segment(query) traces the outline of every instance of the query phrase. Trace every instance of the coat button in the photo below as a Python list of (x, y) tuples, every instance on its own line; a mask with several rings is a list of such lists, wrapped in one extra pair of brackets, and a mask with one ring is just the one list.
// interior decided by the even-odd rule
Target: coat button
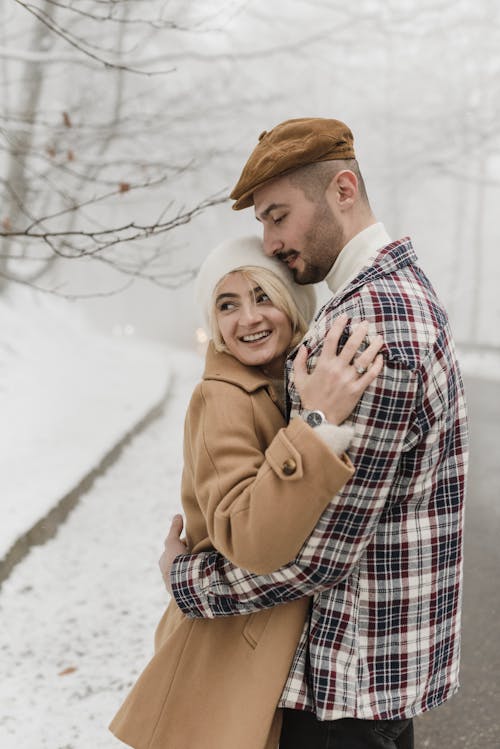
[(283, 463), (282, 468), (283, 473), (287, 476), (293, 475), (297, 469), (297, 465), (295, 460), (291, 458), (287, 458)]

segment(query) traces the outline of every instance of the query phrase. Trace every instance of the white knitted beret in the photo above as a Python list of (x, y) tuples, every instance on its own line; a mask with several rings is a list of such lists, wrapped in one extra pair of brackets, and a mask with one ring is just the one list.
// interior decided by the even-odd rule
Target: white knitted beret
[(284, 284), (290, 293), (305, 321), (309, 324), (313, 317), (316, 305), (316, 295), (313, 287), (309, 285), (299, 285), (294, 282), (292, 274), (286, 265), (276, 258), (265, 256), (263, 249), (262, 240), (256, 236), (249, 236), (236, 239), (227, 240), (212, 250), (202, 263), (196, 280), (195, 297), (200, 306), (205, 324), (209, 325), (213, 293), (220, 280), (227, 274), (247, 266), (253, 266), (267, 269), (273, 272)]

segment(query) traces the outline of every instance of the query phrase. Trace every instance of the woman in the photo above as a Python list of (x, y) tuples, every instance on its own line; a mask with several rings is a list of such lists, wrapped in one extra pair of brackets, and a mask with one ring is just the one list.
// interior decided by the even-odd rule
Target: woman
[[(188, 548), (194, 553), (215, 548), (239, 566), (263, 575), (293, 560), (329, 502), (354, 472), (346, 455), (340, 456), (352, 434), (348, 427), (339, 427), (381, 368), (380, 340), (375, 340), (358, 357), (355, 368), (351, 363), (367, 329), (362, 326), (350, 337), (339, 356), (335, 353), (346, 319), (334, 325), (317, 368), (311, 376), (305, 370), (305, 355), (297, 355), (296, 384), (307, 408), (322, 411), (329, 422), (314, 429), (299, 417), (286, 426), (283, 414), (283, 367), (287, 352), (301, 340), (314, 311), (314, 297), (310, 287), (295, 286), (285, 265), (264, 255), (257, 237), (223, 243), (207, 257), (198, 277), (198, 296), (213, 330), (202, 381), (195, 390), (188, 409), (185, 426), (182, 494)], [(172, 600), (157, 629), (154, 656), (110, 725), (116, 736), (137, 749), (269, 749), (277, 746), (280, 722), (277, 705), (308, 610), (308, 598), (250, 615), (207, 620), (186, 618)]]

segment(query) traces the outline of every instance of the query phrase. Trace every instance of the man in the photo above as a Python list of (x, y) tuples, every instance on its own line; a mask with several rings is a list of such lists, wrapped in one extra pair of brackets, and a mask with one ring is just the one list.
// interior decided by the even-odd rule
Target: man
[[(385, 342), (385, 370), (367, 390), (353, 416), (356, 438), (349, 452), (357, 473), (331, 504), (294, 562), (269, 575), (255, 575), (235, 567), (217, 552), (186, 555), (180, 542), (178, 518), (169, 535), (164, 566), (178, 606), (190, 617), (212, 617), (249, 613), (306, 595), (313, 596), (309, 621), (304, 629), (280, 703), (285, 712), (279, 749), (363, 749), (413, 746), (412, 717), (444, 702), (457, 690), (462, 572), (462, 531), (467, 449), (467, 428), (463, 388), (446, 315), (407, 238), (392, 242), (373, 214), (355, 156), (351, 130), (338, 120), (306, 118), (287, 121), (262, 134), (231, 195), (236, 210), (254, 205), (256, 218), (263, 226), (265, 252), (289, 264), (299, 285), (326, 280), (332, 294), (305, 337), (309, 371), (315, 366), (326, 334), (337, 316), (346, 312), (352, 322), (369, 320), (370, 334), (381, 333)], [(313, 425), (322, 421), (321, 413), (308, 413), (294, 387), (291, 355), (287, 363), (288, 417), (303, 416)]]

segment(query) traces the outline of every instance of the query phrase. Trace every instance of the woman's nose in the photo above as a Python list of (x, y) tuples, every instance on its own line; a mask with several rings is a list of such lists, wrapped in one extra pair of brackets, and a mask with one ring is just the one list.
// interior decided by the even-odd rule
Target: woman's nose
[(254, 303), (249, 303), (241, 306), (240, 317), (240, 324), (246, 325), (250, 325), (259, 322), (262, 318), (262, 312), (258, 305)]

